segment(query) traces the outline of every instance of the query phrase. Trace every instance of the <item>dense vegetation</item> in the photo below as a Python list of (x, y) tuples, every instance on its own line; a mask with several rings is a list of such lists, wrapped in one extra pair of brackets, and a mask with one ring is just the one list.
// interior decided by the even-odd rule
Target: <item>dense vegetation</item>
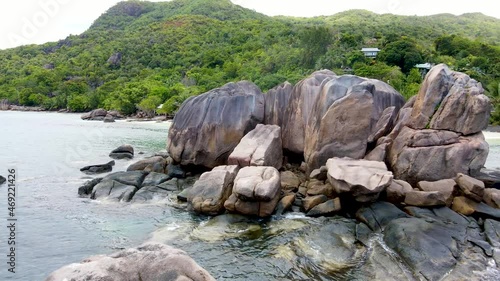
[[(96, 20), (85, 33), (56, 42), (26, 46), (0, 51), (0, 100), (6, 99), (13, 104), (44, 107), (48, 109), (67, 109), (78, 112), (100, 107), (119, 110), (128, 115), (140, 110), (154, 115), (157, 105), (164, 104), (159, 113), (173, 113), (187, 97), (202, 93), (231, 81), (251, 80), (265, 91), (287, 80), (294, 83), (317, 69), (329, 68), (338, 74), (350, 73), (386, 81), (407, 97), (415, 94), (422, 79), (414, 65), (418, 63), (446, 63), (455, 70), (465, 72), (481, 82), (496, 104), (500, 103), (500, 20), (479, 14), (456, 16), (445, 14), (425, 17), (385, 15), (379, 15), (363, 10), (354, 10), (327, 17), (305, 18), (269, 17), (232, 4), (229, 0), (175, 0), (171, 2), (158, 2), (128, 1), (117, 4)], [(365, 58), (360, 51), (361, 47), (377, 47), (382, 50), (375, 60)], [(493, 120), (500, 121), (500, 114)]]

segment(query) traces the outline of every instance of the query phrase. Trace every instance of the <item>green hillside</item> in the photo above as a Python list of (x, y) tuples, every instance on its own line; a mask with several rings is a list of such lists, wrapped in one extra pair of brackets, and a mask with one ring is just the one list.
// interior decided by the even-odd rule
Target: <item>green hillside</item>
[[(55, 42), (26, 46), (0, 51), (0, 98), (17, 105), (42, 106), (48, 109), (67, 109), (78, 112), (100, 107), (119, 110), (128, 115), (139, 110), (149, 111), (164, 103), (163, 113), (173, 113), (184, 99), (222, 85), (230, 81), (251, 80), (265, 91), (285, 81), (296, 82), (316, 69), (328, 68), (339, 74), (348, 73), (380, 79), (388, 82), (408, 98), (417, 92), (421, 78), (414, 65), (421, 62), (446, 63), (456, 70), (465, 72), (480, 81), (495, 100), (499, 95), (500, 71), (500, 20), (479, 14), (456, 16), (444, 14), (426, 17), (381, 15), (362, 10), (354, 10), (326, 17), (305, 18), (269, 17), (233, 4), (228, 0), (176, 0), (169, 2), (128, 1), (119, 3), (98, 18), (85, 33)], [(366, 59), (360, 51), (361, 47), (377, 47), (382, 49), (376, 60)]]

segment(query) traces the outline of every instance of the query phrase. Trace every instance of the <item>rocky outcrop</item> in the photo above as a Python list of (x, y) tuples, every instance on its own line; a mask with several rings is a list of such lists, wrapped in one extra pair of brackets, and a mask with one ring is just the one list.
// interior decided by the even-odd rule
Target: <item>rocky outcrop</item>
[(234, 181), (233, 192), (226, 202), (225, 201), (224, 206), (228, 211), (248, 215), (254, 215), (262, 217), (270, 216), (273, 213), (280, 198), (280, 175), (277, 169), (273, 167), (243, 167), (238, 173)]
[(78, 195), (82, 196), (89, 195), (91, 194), (94, 187), (101, 182), (102, 178), (95, 178), (97, 179), (93, 179), (86, 182), (81, 186), (79, 187), (78, 191)]
[(305, 138), (305, 133), (307, 125), (309, 122), (310, 114), (319, 94), (322, 83), (336, 77), (334, 72), (327, 70), (323, 70), (319, 71), (316, 71), (307, 78), (301, 81), (294, 86), (287, 106), (284, 115), (282, 128), (283, 148), (292, 153), (301, 154), (304, 152)]
[(265, 105), (264, 124), (282, 126), (284, 121), (285, 112), (287, 108), (293, 87), (293, 85), (287, 82), (286, 82), (268, 91), (265, 95)]
[(305, 131), (304, 157), (310, 171), (324, 165), (329, 158), (336, 157), (347, 157), (355, 159), (361, 159), (366, 155), (368, 143), (374, 143), (382, 136), (390, 131), (396, 115), (399, 110), (404, 104), (404, 99), (395, 89), (383, 82), (372, 79), (368, 79), (350, 75), (345, 75), (338, 77), (334, 77), (323, 84), (310, 113)]
[(183, 251), (163, 244), (155, 243), (146, 243), (136, 248), (128, 249), (106, 256), (102, 255), (90, 257), (79, 263), (71, 264), (61, 268), (49, 275), (45, 281), (76, 280), (121, 280), (125, 281), (138, 280), (146, 281), (167, 280), (182, 280), (205, 281), (215, 280), (207, 271), (202, 268), (191, 258)]
[(483, 94), (484, 90), (480, 83), (463, 73), (451, 71), (446, 65), (441, 64), (432, 68), (426, 77), (421, 87), (412, 110), (410, 125), (409, 126), (415, 129), (421, 129), (428, 128), (436, 130), (449, 130), (464, 135), (468, 135), (475, 134), (487, 128), (491, 109), (491, 105), (488, 97)]
[(478, 202), (481, 202), (483, 198), (485, 186), (483, 182), (466, 175), (459, 173), (455, 179), (456, 182), (460, 190), (465, 196), (470, 198)]
[(112, 167), (115, 165), (115, 161), (111, 161), (105, 164), (101, 164), (86, 166), (80, 169), (80, 171), (86, 174), (92, 175), (95, 174), (105, 173), (110, 172), (112, 171)]
[(175, 117), (169, 131), (167, 149), (174, 161), (183, 165), (193, 164), (211, 168), (226, 164), (229, 155), (246, 133), (254, 129), (256, 125), (264, 121), (264, 96), (256, 85), (247, 81), (242, 81), (237, 83), (230, 83), (201, 95), (192, 97), (184, 102)]
[(104, 121), (107, 117), (108, 121), (112, 119), (113, 121), (116, 119), (122, 119), (123, 117), (119, 112), (115, 111), (108, 111), (104, 109), (100, 108), (101, 109), (96, 109), (82, 115), (81, 118), (82, 120), (97, 121)]
[(114, 159), (132, 159), (134, 156), (134, 149), (131, 145), (125, 144), (127, 145), (122, 145), (119, 147), (113, 150), (108, 156)]
[(232, 165), (234, 166), (220, 166), (213, 169), (212, 171), (203, 173), (191, 189), (187, 197), (189, 208), (196, 212), (211, 215), (217, 215), (225, 211), (224, 206), (224, 202), (228, 199), (232, 192), (233, 183), (240, 167)]
[(96, 185), (93, 188), (91, 196), (91, 199), (97, 199), (110, 201), (123, 202), (127, 202), (131, 201), (134, 195), (142, 186), (144, 180), (148, 174), (147, 172), (139, 171), (132, 171), (130, 172), (119, 172), (111, 174), (105, 177)]
[(485, 162), (489, 151), (489, 147), (481, 133), (465, 136), (450, 131), (426, 129), (420, 130), (416, 130), (405, 126), (393, 142), (388, 153), (388, 161), (396, 178), (404, 180), (414, 185), (423, 180), (428, 181), (435, 181), (448, 178), (453, 178), (459, 173), (469, 174), (481, 169)]
[(326, 165), (328, 170), (328, 179), (337, 194), (348, 194), (353, 197), (357, 202), (366, 202), (375, 201), (381, 192), (385, 190), (391, 183), (393, 178), (392, 172), (388, 171), (386, 165), (382, 162), (363, 160), (358, 160), (346, 158), (333, 158), (328, 160)]
[(485, 163), (489, 149), (481, 131), (487, 127), (491, 108), (490, 100), (483, 94), (484, 90), (479, 82), (462, 73), (452, 71), (442, 64), (433, 67), (427, 75), (417, 96), (409, 102), (400, 113), (394, 129), (388, 136), (391, 143), (386, 159), (394, 173), (396, 178), (405, 180), (415, 185), (420, 180), (432, 181), (455, 177), (458, 172), (468, 175), (477, 174)]
[(234, 150), (229, 156), (228, 161), (228, 165), (239, 165), (240, 167), (251, 166), (271, 166), (280, 169), (283, 162), (281, 131), (281, 127), (274, 125), (266, 125), (258, 124), (255, 129), (254, 129), (244, 136)]

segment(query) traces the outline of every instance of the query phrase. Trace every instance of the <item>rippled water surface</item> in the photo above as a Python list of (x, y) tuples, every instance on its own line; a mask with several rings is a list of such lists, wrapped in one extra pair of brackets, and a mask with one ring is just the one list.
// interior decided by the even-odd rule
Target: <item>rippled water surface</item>
[[(378, 267), (369, 257), (376, 251), (385, 251), (382, 243), (374, 237), (372, 248), (368, 251), (352, 246), (352, 241), (342, 241), (353, 254), (334, 264), (330, 261), (336, 259), (323, 251), (323, 246), (310, 241), (322, 241), (309, 236), (330, 224), (350, 224), (342, 219), (309, 219), (300, 214), (290, 214), (283, 218), (273, 218), (266, 220), (253, 220), (237, 216), (224, 216), (213, 218), (194, 216), (165, 202), (151, 205), (138, 205), (96, 202), (77, 196), (77, 187), (90, 178), (78, 171), (82, 166), (110, 162), (108, 155), (111, 150), (125, 143), (133, 144), (137, 157), (133, 160), (118, 160), (113, 171), (121, 171), (134, 161), (164, 149), (168, 130), (168, 123), (134, 123), (122, 121), (114, 123), (81, 121), (78, 114), (0, 112), (0, 174), (5, 176), (8, 168), (17, 167), (18, 173), (17, 206), (18, 228), (17, 273), (14, 280), (43, 280), (49, 273), (66, 264), (79, 261), (91, 255), (111, 253), (123, 248), (134, 247), (146, 241), (164, 242), (187, 251), (199, 264), (207, 269), (219, 280), (369, 280), (371, 275), (370, 268)], [(0, 280), (7, 280), (12, 276), (5, 271), (7, 230), (1, 226), (7, 222), (6, 189), (3, 185), (0, 192)], [(487, 133), (491, 145), (487, 168), (500, 168), (500, 133)], [(406, 268), (394, 268), (402, 277), (407, 275)], [(389, 260), (394, 259), (389, 253), (383, 256)], [(366, 266), (357, 269), (360, 260)]]

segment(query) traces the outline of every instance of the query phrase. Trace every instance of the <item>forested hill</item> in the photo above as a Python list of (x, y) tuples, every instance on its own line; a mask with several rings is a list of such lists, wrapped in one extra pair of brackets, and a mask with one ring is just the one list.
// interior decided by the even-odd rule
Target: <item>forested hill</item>
[[(48, 109), (68, 109), (72, 111), (84, 111), (99, 107), (118, 110), (130, 115), (139, 109), (150, 112), (159, 105), (165, 103), (162, 112), (173, 113), (184, 99), (222, 85), (230, 81), (251, 80), (265, 91), (285, 81), (296, 82), (317, 69), (329, 68), (338, 74), (348, 73), (375, 78), (387, 81), (407, 97), (415, 94), (421, 81), (419, 73), (413, 66), (418, 63), (446, 63), (454, 69), (465, 72), (483, 83), (491, 97), (499, 96), (500, 70), (500, 20), (479, 14), (467, 14), (459, 16), (444, 14), (426, 17), (381, 15), (362, 10), (349, 11), (326, 17), (304, 18), (270, 17), (233, 4), (228, 0), (176, 0), (169, 2), (128, 1), (119, 3), (98, 18), (85, 33), (42, 45), (31, 45), (0, 51), (0, 98), (13, 104), (42, 106)], [(377, 47), (382, 50), (375, 60), (364, 58), (361, 47)]]

